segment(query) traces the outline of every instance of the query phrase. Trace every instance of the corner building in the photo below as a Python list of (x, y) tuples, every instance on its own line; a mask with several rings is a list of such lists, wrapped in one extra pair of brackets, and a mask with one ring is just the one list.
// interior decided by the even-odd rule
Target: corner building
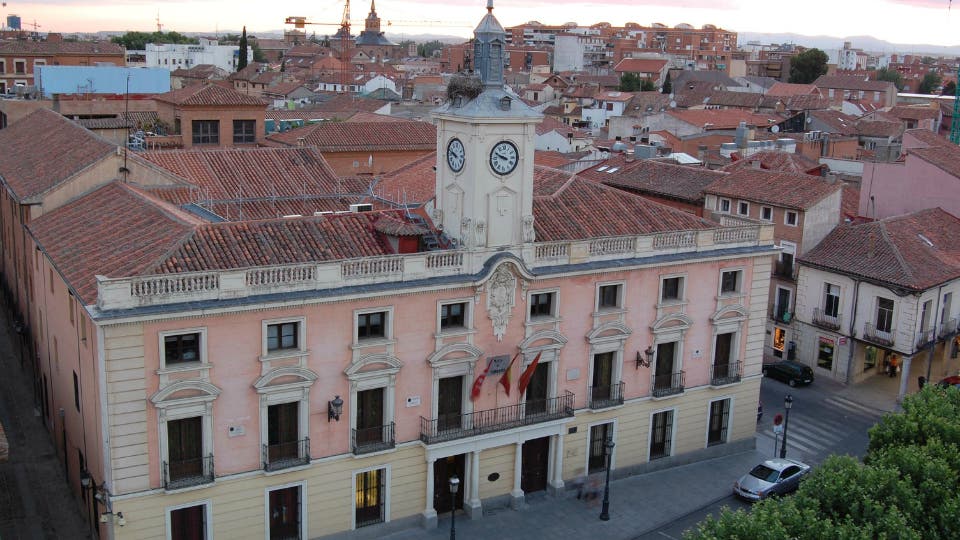
[[(530, 493), (544, 491), (559, 496), (575, 480), (604, 471), (606, 439), (616, 443), (610, 461), (614, 478), (752, 448), (773, 245), (772, 225), (725, 226), (556, 170), (533, 166), (536, 113), (503, 91), (504, 31), (492, 13), (492, 1), (474, 36), (481, 93), (455, 95), (438, 110), (435, 197), (417, 210), (378, 210), (252, 221), (209, 221), (124, 182), (107, 182), (29, 224), (35, 307), (69, 305), (71, 310), (46, 309), (46, 335), (37, 352), (45, 358), (76, 352), (85, 383), (70, 390), (70, 365), (45, 361), (40, 369), (59, 386), (51, 407), (86, 408), (84, 467), (101, 499), (102, 538), (374, 538), (407, 527), (432, 527), (453, 505), (479, 520), (485, 508), (516, 506)], [(446, 483), (455, 474), (462, 482), (456, 499), (452, 501)]]

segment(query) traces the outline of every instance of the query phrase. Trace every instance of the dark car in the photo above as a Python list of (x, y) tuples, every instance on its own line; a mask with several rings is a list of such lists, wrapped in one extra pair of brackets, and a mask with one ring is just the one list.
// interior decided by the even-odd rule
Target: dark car
[(810, 367), (798, 362), (791, 360), (778, 361), (780, 362), (766, 363), (762, 364), (762, 374), (766, 377), (773, 378), (785, 382), (792, 387), (802, 384), (809, 384), (813, 382), (814, 376), (813, 371)]

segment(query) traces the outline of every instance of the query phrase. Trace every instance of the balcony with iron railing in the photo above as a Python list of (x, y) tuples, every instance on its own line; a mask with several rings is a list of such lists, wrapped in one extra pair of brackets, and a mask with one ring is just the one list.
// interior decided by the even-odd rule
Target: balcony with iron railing
[(566, 390), (563, 395), (545, 400), (529, 401), (497, 408), (456, 415), (450, 415), (437, 419), (421, 418), (420, 440), (427, 444), (432, 444), (459, 439), (541, 423), (574, 416), (574, 394)]
[(814, 308), (812, 321), (814, 325), (830, 330), (836, 331), (840, 329), (840, 320), (838, 316), (832, 316), (827, 314), (820, 308)]
[(935, 335), (934, 329), (930, 328), (932, 329), (923, 330), (917, 333), (916, 346), (917, 349), (922, 349), (934, 342)]
[(742, 362), (735, 362), (719, 363), (711, 366), (711, 386), (722, 386), (737, 383), (741, 381), (742, 373)]
[(941, 322), (939, 328), (938, 339), (945, 339), (956, 334), (958, 330), (958, 319), (953, 318)]
[(865, 323), (864, 328), (864, 339), (881, 346), (888, 347), (892, 347), (895, 342), (894, 333), (891, 331), (886, 331), (878, 328), (872, 323)]
[(214, 482), (214, 458), (211, 454), (205, 457), (201, 457), (166, 461), (162, 462), (163, 484), (166, 490), (175, 490)]
[(681, 394), (684, 390), (685, 376), (685, 372), (683, 370), (672, 373), (653, 376), (653, 380), (652, 397), (657, 398), (661, 398)]
[(773, 275), (779, 278), (794, 281), (796, 278), (796, 267), (792, 262), (786, 261), (775, 261), (773, 269)]
[(776, 305), (771, 307), (769, 313), (770, 319), (778, 323), (789, 324), (793, 318), (793, 314), (789, 311), (788, 306)]
[(263, 467), (265, 471), (271, 472), (287, 468), (309, 464), (310, 460), (310, 441), (308, 437), (298, 441), (293, 441), (269, 445), (263, 445), (262, 453), (263, 461)]
[(624, 381), (619, 383), (603, 385), (590, 388), (588, 398), (589, 408), (595, 410), (622, 405), (624, 402)]
[(351, 430), (351, 444), (352, 452), (356, 455), (366, 454), (391, 449), (395, 447), (395, 423), (391, 422), (385, 425)]
[[(114, 278), (98, 276), (97, 307), (102, 310), (127, 309), (181, 303), (245, 298), (265, 294), (329, 290), (344, 287), (476, 274), (482, 272), (492, 256), (503, 251), (493, 249), (441, 250), (314, 263)], [(532, 249), (517, 249), (513, 252), (531, 268), (705, 252), (721, 249), (768, 246), (773, 245), (773, 227), (767, 224), (744, 224), (744, 225), (687, 231), (677, 231), (634, 236), (591, 238), (582, 240), (535, 243)]]

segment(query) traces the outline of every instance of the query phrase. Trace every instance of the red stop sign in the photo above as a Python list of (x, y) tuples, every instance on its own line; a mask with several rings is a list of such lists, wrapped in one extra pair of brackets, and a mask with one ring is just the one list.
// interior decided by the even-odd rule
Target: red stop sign
[(773, 420), (773, 425), (777, 426), (781, 425), (783, 421), (783, 417), (780, 413), (776, 414)]

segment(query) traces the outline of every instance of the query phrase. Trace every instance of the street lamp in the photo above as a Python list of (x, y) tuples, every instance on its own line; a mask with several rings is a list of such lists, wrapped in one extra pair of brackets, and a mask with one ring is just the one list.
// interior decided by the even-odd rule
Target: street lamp
[(449, 478), (449, 486), (451, 497), (451, 517), (450, 540), (455, 540), (455, 523), (456, 501), (456, 496), (459, 487), (460, 481), (458, 477), (455, 475)]
[(788, 394), (785, 398), (784, 403), (785, 411), (784, 428), (782, 440), (782, 444), (780, 452), (780, 459), (786, 458), (787, 444), (787, 435), (789, 416), (789, 412), (792, 406), (793, 400), (792, 396)]
[(610, 473), (612, 452), (615, 445), (611, 438), (608, 438), (605, 444), (606, 454), (606, 479), (604, 491), (604, 497), (602, 503), (602, 510), (599, 519), (605, 521), (609, 520), (609, 491)]

